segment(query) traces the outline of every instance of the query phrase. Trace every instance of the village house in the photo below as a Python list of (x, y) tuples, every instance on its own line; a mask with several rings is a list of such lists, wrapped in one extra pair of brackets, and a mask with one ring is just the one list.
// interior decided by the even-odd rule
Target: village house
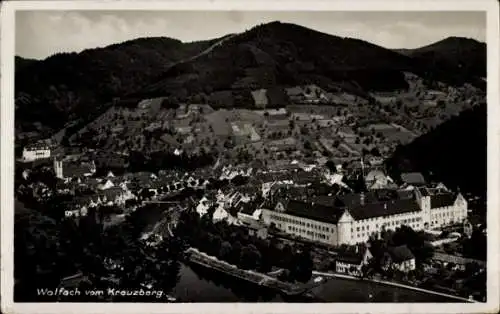
[(443, 253), (435, 252), (431, 260), (444, 266), (449, 266), (447, 265), (452, 264), (456, 267), (454, 269), (465, 270), (467, 264), (477, 264), (479, 267), (484, 268), (486, 267), (486, 262), (479, 260), (467, 258), (460, 256)]
[(267, 90), (265, 89), (258, 89), (260, 90), (255, 90), (251, 92), (252, 97), (256, 108), (264, 108), (266, 107), (268, 103)]
[(424, 178), (422, 174), (418, 172), (411, 172), (409, 173), (402, 173), (401, 175), (401, 179), (404, 185), (411, 186), (424, 186), (426, 183)]
[(395, 247), (389, 247), (388, 251), (390, 264), (390, 268), (406, 273), (410, 271), (415, 270), (416, 266), (415, 261), (415, 257), (406, 245), (402, 245)]
[(247, 228), (247, 229), (249, 236), (254, 236), (263, 240), (267, 239), (268, 235), (268, 230), (266, 226), (261, 223), (257, 221), (249, 221), (251, 222), (246, 222), (242, 223), (242, 226)]
[(22, 157), (23, 161), (29, 162), (32, 161), (40, 159), (50, 158), (51, 156), (51, 151), (50, 147), (46, 144), (42, 143), (36, 143), (26, 146), (23, 150)]
[(354, 276), (362, 276), (362, 267), (368, 264), (373, 257), (369, 249), (365, 246), (356, 245), (354, 249), (346, 250), (339, 252), (335, 259), (335, 271), (338, 273), (348, 274)]
[(288, 96), (292, 102), (298, 102), (303, 101), (305, 96), (304, 94), (304, 90), (299, 86), (294, 86), (296, 87), (286, 88), (285, 90)]
[(383, 164), (384, 160), (382, 157), (376, 156), (369, 156), (367, 162), (368, 160), (368, 164), (373, 167), (376, 166), (381, 166)]
[(237, 218), (242, 222), (247, 224), (251, 224), (256, 221), (259, 221), (261, 217), (261, 210), (256, 208), (255, 204), (251, 202), (247, 202), (249, 203), (242, 203), (238, 208)]
[(96, 207), (100, 205), (112, 206), (114, 205), (119, 206), (123, 206), (127, 200), (135, 199), (137, 198), (130, 190), (115, 186), (104, 190), (99, 191), (95, 193), (88, 195), (77, 197), (69, 204), (67, 204), (66, 216), (71, 217), (86, 216), (89, 208)]
[(365, 182), (367, 190), (386, 189), (395, 189), (398, 187), (397, 186), (390, 177), (386, 175), (383, 171), (379, 170), (373, 170), (369, 172), (365, 178)]

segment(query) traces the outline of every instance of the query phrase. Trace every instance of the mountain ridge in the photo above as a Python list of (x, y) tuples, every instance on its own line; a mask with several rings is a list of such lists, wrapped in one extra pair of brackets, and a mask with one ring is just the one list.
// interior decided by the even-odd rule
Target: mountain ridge
[[(181, 99), (189, 95), (209, 94), (220, 91), (227, 91), (235, 95), (231, 97), (248, 99), (249, 90), (274, 86), (289, 86), (312, 83), (317, 84), (328, 90), (334, 88), (350, 88), (365, 95), (371, 90), (403, 89), (407, 87), (402, 71), (420, 71), (423, 76), (431, 68), (420, 66), (429, 59), (426, 55), (416, 61), (399, 53), (362, 40), (335, 36), (290, 23), (272, 22), (256, 26), (244, 33), (232, 34), (209, 40), (184, 43), (179, 40), (167, 37), (139, 38), (98, 48), (87, 49), (79, 53), (60, 53), (38, 61), (26, 61), (16, 56), (16, 114), (21, 117), (15, 127), (31, 130), (31, 125), (37, 121), (53, 130), (59, 129), (68, 122), (92, 114), (109, 106), (114, 98), (164, 96), (170, 93)], [(437, 78), (445, 77), (450, 67), (446, 64)], [(225, 43), (210, 49), (213, 45), (226, 39)], [(460, 78), (466, 81), (467, 74)], [(474, 75), (479, 71), (470, 71)]]

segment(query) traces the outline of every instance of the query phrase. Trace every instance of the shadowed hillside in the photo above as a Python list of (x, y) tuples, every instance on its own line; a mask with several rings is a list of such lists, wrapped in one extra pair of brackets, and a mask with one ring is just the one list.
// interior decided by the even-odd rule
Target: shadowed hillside
[(451, 188), (460, 187), (463, 191), (470, 192), (480, 195), (486, 196), (486, 183), (487, 173), (486, 169), (487, 125), (486, 103), (480, 105), (462, 112), (459, 116), (453, 118), (426, 134), (421, 136), (408, 145), (398, 147), (392, 157), (386, 163), (395, 179), (400, 172), (419, 171), (426, 174), (430, 179), (443, 182)]
[[(208, 94), (221, 90), (244, 91), (281, 85), (286, 86), (315, 83), (328, 90), (335, 88), (340, 84), (352, 85), (360, 93), (372, 90), (390, 90), (407, 88), (407, 84), (401, 71), (411, 69), (411, 60), (407, 57), (387, 49), (356, 39), (343, 38), (322, 33), (292, 24), (275, 22), (258, 26), (244, 33), (231, 37), (219, 47), (189, 62), (178, 64), (166, 71), (161, 80), (138, 93), (142, 95), (155, 96), (173, 93), (177, 96), (189, 95), (201, 93)], [(384, 80), (375, 79), (384, 76)]]
[(429, 77), (435, 79), (443, 81), (449, 84), (460, 84), (466, 81), (485, 89), (485, 85), (481, 78), (486, 77), (486, 59), (487, 49), (486, 44), (469, 38), (449, 37), (448, 38), (420, 48), (414, 49), (398, 49), (397, 52), (410, 57), (418, 63), (429, 73)]

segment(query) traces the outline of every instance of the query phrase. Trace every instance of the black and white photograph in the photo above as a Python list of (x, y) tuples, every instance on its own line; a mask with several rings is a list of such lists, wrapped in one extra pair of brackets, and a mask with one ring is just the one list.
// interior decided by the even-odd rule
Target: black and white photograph
[(160, 312), (213, 311), (205, 302), (231, 313), (262, 306), (251, 311), (279, 311), (332, 312), (380, 312), (496, 312), (499, 303), (498, 288), (498, 161), (498, 126), (493, 124), (498, 104), (498, 2), (485, 0), (443, 7), (387, 0), (387, 8), (350, 9), (346, 1), (340, 6), (280, 1), (256, 4), (210, 1), (190, 7), (125, 1), (74, 1), (7, 1), (2, 8), (2, 211), (2, 312), (27, 313), (16, 306), (22, 304), (34, 312), (127, 311), (150, 312), (148, 305)]

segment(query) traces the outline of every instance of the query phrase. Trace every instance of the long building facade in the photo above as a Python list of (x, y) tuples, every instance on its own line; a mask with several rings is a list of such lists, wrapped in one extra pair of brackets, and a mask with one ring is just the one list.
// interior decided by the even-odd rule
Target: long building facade
[(467, 202), (460, 193), (453, 193), (445, 189), (417, 188), (410, 191), (374, 191), (364, 194), (349, 194), (328, 201), (324, 199), (307, 201), (276, 197), (263, 205), (261, 218), (266, 225), (273, 226), (283, 232), (317, 242), (334, 246), (345, 244), (351, 245), (367, 241), (371, 235), (376, 235), (384, 229), (393, 230), (404, 225), (408, 226), (415, 230), (435, 229), (449, 224), (463, 222), (467, 217)]

